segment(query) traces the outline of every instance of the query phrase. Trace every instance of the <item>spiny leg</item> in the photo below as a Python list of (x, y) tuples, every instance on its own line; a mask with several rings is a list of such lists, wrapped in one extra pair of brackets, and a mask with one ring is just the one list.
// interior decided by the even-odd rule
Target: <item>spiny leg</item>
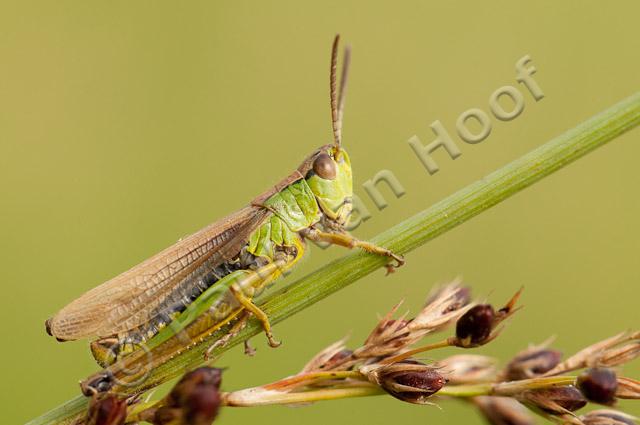
[(406, 263), (403, 257), (394, 253), (390, 250), (376, 245), (372, 243), (360, 240), (346, 232), (342, 233), (323, 232), (316, 229), (310, 229), (303, 235), (308, 239), (319, 242), (324, 242), (349, 248), (359, 248), (367, 252), (378, 255), (389, 257), (396, 261), (396, 264), (386, 264), (387, 274), (394, 272), (396, 268), (400, 267)]
[(281, 345), (281, 342), (275, 340), (271, 331), (271, 325), (268, 316), (259, 307), (255, 305), (249, 297), (245, 296), (241, 289), (235, 284), (230, 285), (230, 291), (236, 299), (246, 310), (250, 312), (261, 322), (269, 343), (270, 347), (277, 347)]
[[(266, 286), (270, 282), (283, 273), (295, 263), (295, 258), (285, 252), (277, 253), (275, 261), (267, 264), (251, 272), (243, 278), (229, 285), (229, 290), (232, 295), (246, 312), (254, 315), (262, 324), (270, 346), (273, 347), (278, 347), (281, 343), (275, 340), (271, 331), (271, 326), (268, 316), (258, 307), (252, 301), (252, 295)], [(249, 353), (253, 350), (245, 345), (245, 351)]]
[(238, 335), (240, 331), (245, 328), (250, 314), (248, 311), (243, 311), (242, 315), (240, 316), (227, 333), (211, 345), (206, 351), (204, 355), (205, 362), (209, 360), (211, 352), (216, 349), (224, 346), (234, 337)]

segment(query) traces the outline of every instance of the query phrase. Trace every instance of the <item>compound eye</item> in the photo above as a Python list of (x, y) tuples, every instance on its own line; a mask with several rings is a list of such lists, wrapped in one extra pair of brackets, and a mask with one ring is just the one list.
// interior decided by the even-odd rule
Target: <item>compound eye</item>
[(321, 153), (315, 158), (313, 165), (313, 170), (317, 175), (323, 179), (332, 180), (336, 178), (337, 171), (335, 162), (329, 155), (325, 153)]

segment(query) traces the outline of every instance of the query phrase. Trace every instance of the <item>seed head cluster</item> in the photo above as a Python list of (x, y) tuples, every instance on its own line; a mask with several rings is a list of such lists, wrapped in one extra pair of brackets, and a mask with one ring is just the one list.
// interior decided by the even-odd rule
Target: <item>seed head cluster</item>
[[(298, 373), (265, 385), (229, 392), (220, 392), (222, 369), (200, 368), (186, 374), (163, 399), (144, 408), (135, 405), (140, 400), (123, 400), (109, 394), (92, 399), (86, 423), (90, 425), (121, 425), (127, 422), (146, 421), (156, 425), (210, 425), (217, 416), (221, 406), (245, 407), (272, 404), (292, 405), (353, 396), (387, 394), (406, 403), (428, 405), (449, 398), (462, 398), (492, 425), (534, 425), (534, 413), (556, 423), (582, 425), (637, 425), (635, 417), (614, 409), (619, 399), (640, 399), (640, 381), (620, 375), (622, 366), (640, 356), (640, 332), (626, 332), (593, 344), (565, 358), (561, 352), (551, 347), (551, 341), (529, 347), (516, 354), (501, 367), (496, 359), (468, 351), (493, 341), (502, 333), (504, 322), (518, 311), (517, 303), (522, 290), (517, 291), (502, 307), (473, 301), (470, 289), (457, 280), (431, 291), (422, 309), (414, 316), (397, 315), (401, 302), (378, 321), (360, 346), (348, 347), (345, 339), (335, 342), (313, 356)], [(440, 358), (433, 352), (446, 347), (457, 348), (463, 352)], [(416, 346), (422, 339), (450, 331), (448, 336), (437, 338), (424, 345)], [(607, 407), (579, 415), (578, 410), (593, 404)], [(435, 360), (425, 362), (425, 357)]]

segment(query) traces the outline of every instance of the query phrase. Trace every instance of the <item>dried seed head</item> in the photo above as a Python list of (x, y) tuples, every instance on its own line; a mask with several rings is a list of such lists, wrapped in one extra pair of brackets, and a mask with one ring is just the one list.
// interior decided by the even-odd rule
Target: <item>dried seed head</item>
[(385, 317), (381, 319), (366, 340), (363, 346), (354, 351), (353, 357), (361, 359), (388, 356), (400, 352), (426, 335), (441, 330), (455, 322), (464, 313), (470, 308), (470, 290), (460, 285), (459, 280), (437, 289), (431, 294), (422, 310), (412, 319), (407, 319), (403, 316), (397, 319), (391, 318), (402, 303), (397, 304)]
[(477, 347), (485, 344), (493, 340), (499, 333), (498, 325), (517, 311), (515, 305), (523, 289), (520, 289), (508, 302), (507, 304), (496, 312), (492, 306), (488, 304), (480, 304), (471, 308), (459, 318), (456, 324), (456, 335), (450, 344), (465, 348)]
[(594, 410), (580, 417), (580, 419), (584, 425), (636, 425), (637, 418), (619, 411), (606, 409)]
[(178, 402), (183, 397), (188, 396), (192, 388), (199, 386), (209, 386), (216, 389), (220, 389), (222, 369), (207, 367), (201, 367), (185, 374), (170, 392), (169, 396), (170, 400)]
[(363, 366), (360, 370), (371, 382), (379, 386), (391, 395), (403, 401), (416, 404), (428, 404), (428, 398), (441, 389), (446, 384), (446, 379), (434, 368), (415, 361), (410, 360), (389, 365), (380, 366), (375, 364)]
[(554, 415), (561, 415), (575, 411), (585, 406), (587, 401), (579, 390), (572, 386), (559, 387), (526, 391), (518, 396), (519, 400), (526, 404), (532, 405), (549, 414)]
[(496, 362), (494, 358), (480, 355), (468, 355), (464, 354), (451, 356), (437, 362), (433, 366), (441, 371), (442, 375), (447, 379), (448, 383), (456, 385), (460, 384), (475, 383), (494, 380), (496, 373)]
[(183, 415), (182, 409), (173, 407), (166, 406), (162, 406), (154, 411), (152, 417), (144, 417), (144, 420), (151, 423), (155, 425), (170, 425), (178, 423), (179, 425), (182, 421)]
[(414, 332), (420, 332), (422, 336), (442, 330), (452, 324), (463, 314), (470, 308), (471, 296), (471, 289), (462, 285), (459, 279), (450, 284), (437, 288), (429, 295), (423, 308), (410, 323), (410, 329)]
[(506, 367), (504, 373), (506, 379), (512, 381), (533, 378), (542, 375), (555, 367), (561, 361), (562, 353), (555, 350), (547, 349), (543, 347), (531, 347), (517, 354)]
[(473, 403), (477, 406), (479, 410), (489, 423), (493, 425), (535, 425), (535, 421), (527, 409), (516, 400), (512, 398), (491, 396), (482, 396), (473, 398)]
[(347, 360), (351, 358), (353, 351), (348, 349), (344, 349), (337, 352), (327, 360), (324, 364), (320, 365), (320, 369), (325, 370), (331, 370), (343, 364)]
[[(591, 345), (571, 356), (561, 363), (545, 374), (547, 376), (556, 375), (583, 368), (596, 366), (611, 367), (621, 365), (630, 361), (640, 355), (640, 332), (629, 333), (624, 332)], [(631, 343), (623, 345), (621, 344), (631, 341)]]
[(108, 394), (97, 394), (93, 396), (89, 404), (89, 409), (86, 422), (87, 425), (124, 425), (127, 414), (127, 402), (123, 399), (118, 399), (115, 395), (107, 393)]
[(640, 381), (629, 378), (623, 377), (617, 377), (617, 388), (615, 396), (622, 399), (640, 399)]
[(585, 425), (637, 425), (637, 418), (635, 417), (619, 411), (603, 409), (601, 410), (594, 410), (581, 417), (582, 420)]
[[(634, 342), (606, 350), (601, 355), (589, 360), (591, 364), (612, 367), (623, 365), (637, 358), (640, 354), (640, 342), (634, 340)], [(631, 338), (635, 337), (637, 338), (640, 334), (637, 333), (631, 336)]]
[(354, 351), (354, 356), (358, 358), (365, 358), (385, 356), (392, 354), (415, 342), (422, 336), (412, 332), (407, 325), (411, 322), (403, 317), (396, 319), (391, 318), (402, 303), (397, 303), (386, 316), (380, 320), (367, 338), (362, 346)]
[(154, 423), (161, 425), (175, 421), (191, 425), (210, 425), (217, 416), (221, 401), (219, 389), (221, 382), (221, 369), (202, 367), (186, 374), (174, 387), (165, 399), (164, 406), (156, 412)]
[(340, 367), (348, 358), (352, 353), (351, 351), (346, 349), (345, 343), (345, 339), (342, 339), (328, 346), (313, 357), (303, 368), (300, 373), (306, 373), (315, 371), (340, 369)]
[(475, 306), (470, 309), (463, 315), (459, 318), (456, 324), (456, 337), (460, 340), (466, 341), (462, 344), (469, 346), (475, 346), (484, 344), (490, 336), (493, 329), (493, 324), (495, 316), (495, 312), (492, 306), (488, 304), (481, 304)]
[(586, 370), (577, 377), (577, 386), (586, 398), (593, 402), (608, 405), (615, 403), (615, 396), (618, 384), (615, 372), (607, 368), (592, 368)]
[(183, 408), (184, 416), (184, 422), (190, 425), (210, 425), (218, 414), (220, 403), (220, 395), (218, 389), (214, 387), (205, 385), (200, 385), (193, 389), (190, 395), (185, 399)]

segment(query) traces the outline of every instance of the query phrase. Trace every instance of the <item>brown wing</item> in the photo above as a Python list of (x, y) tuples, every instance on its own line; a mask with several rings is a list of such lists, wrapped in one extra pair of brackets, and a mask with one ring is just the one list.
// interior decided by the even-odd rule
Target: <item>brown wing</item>
[(150, 315), (182, 280), (193, 270), (206, 261), (215, 266), (234, 256), (252, 233), (271, 213), (266, 209), (255, 206), (248, 206), (206, 227), (114, 278), (89, 291), (65, 307), (47, 322), (51, 334), (61, 340), (70, 340), (94, 336), (104, 337), (127, 331), (147, 322)]

